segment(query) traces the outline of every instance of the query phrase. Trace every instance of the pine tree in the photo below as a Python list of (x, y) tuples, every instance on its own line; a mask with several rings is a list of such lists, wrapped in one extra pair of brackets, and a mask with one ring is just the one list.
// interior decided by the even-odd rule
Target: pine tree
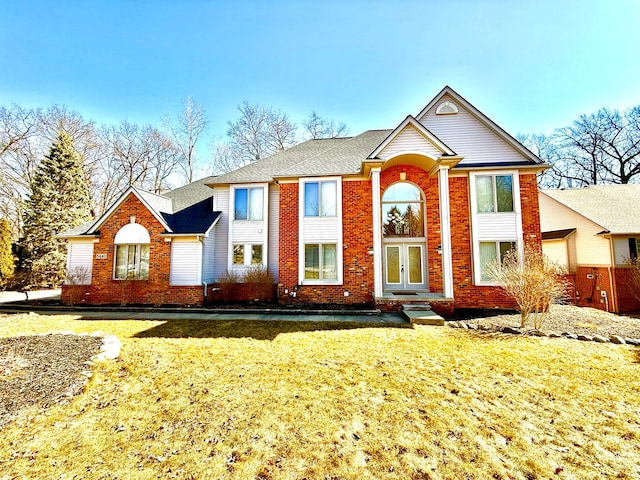
[(58, 285), (64, 280), (66, 253), (64, 243), (56, 238), (55, 235), (91, 220), (91, 200), (88, 183), (80, 154), (75, 151), (70, 136), (61, 132), (36, 170), (31, 186), (31, 195), (25, 202), (23, 237), (21, 243), (25, 256), (24, 268), (31, 273), (31, 282), (35, 285)]
[(0, 287), (5, 285), (14, 272), (14, 259), (11, 248), (11, 228), (9, 223), (6, 218), (1, 218), (0, 221)]

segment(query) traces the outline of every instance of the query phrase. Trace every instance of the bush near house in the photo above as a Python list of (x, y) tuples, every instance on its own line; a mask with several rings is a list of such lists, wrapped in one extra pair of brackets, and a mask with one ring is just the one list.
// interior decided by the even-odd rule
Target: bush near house
[(522, 253), (517, 249), (513, 249), (507, 252), (502, 259), (494, 262), (489, 266), (489, 277), (498, 283), (517, 303), (521, 314), (521, 328), (525, 327), (528, 320), (533, 316), (533, 327), (537, 329), (541, 328), (550, 305), (558, 303), (566, 297), (569, 285), (565, 279), (563, 269), (543, 255), (538, 245), (526, 243)]

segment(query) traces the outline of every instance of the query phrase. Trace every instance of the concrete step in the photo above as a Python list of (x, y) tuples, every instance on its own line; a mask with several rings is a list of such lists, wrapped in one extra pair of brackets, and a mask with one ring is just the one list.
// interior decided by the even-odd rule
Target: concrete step
[(401, 312), (401, 316), (413, 324), (425, 325), (444, 326), (445, 322), (443, 317), (434, 312), (430, 310), (418, 310), (410, 309), (406, 310), (403, 308)]
[(402, 305), (402, 309), (405, 310), (430, 311), (432, 306), (427, 303), (408, 303)]

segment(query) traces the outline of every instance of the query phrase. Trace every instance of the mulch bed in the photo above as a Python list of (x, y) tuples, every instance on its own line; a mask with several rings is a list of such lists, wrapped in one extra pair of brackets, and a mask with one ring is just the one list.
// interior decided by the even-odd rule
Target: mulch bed
[(0, 427), (13, 419), (19, 410), (36, 405), (44, 408), (63, 401), (79, 393), (89, 378), (81, 373), (90, 369), (85, 363), (101, 349), (102, 338), (98, 337), (60, 334), (25, 336), (0, 338)]

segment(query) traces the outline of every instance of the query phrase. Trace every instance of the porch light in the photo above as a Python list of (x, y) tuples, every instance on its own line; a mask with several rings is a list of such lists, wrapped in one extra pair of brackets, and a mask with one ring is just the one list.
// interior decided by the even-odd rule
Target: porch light
[(370, 248), (369, 246), (368, 253), (369, 255), (373, 255), (374, 253), (374, 249), (372, 245)]
[(438, 254), (441, 255), (442, 255), (442, 245), (440, 245), (442, 244), (438, 245), (436, 249)]

